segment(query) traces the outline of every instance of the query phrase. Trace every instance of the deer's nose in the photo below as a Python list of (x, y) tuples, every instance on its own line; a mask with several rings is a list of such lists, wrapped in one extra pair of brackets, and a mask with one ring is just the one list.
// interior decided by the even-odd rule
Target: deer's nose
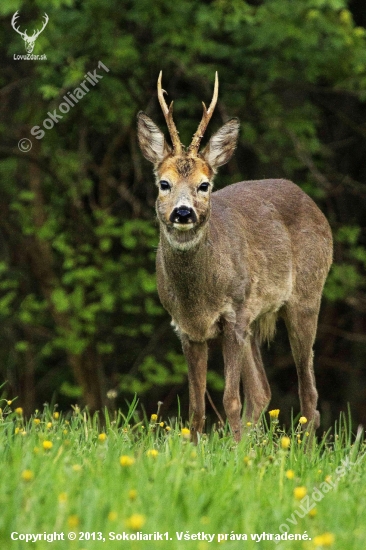
[(180, 206), (176, 208), (175, 208), (171, 214), (170, 219), (171, 223), (179, 223), (183, 224), (194, 223), (198, 220), (195, 213), (193, 209), (187, 206)]

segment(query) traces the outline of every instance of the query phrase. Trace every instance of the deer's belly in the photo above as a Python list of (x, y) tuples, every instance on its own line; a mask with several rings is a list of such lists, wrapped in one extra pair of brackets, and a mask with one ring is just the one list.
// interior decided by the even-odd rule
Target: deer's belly
[(192, 341), (198, 342), (202, 342), (211, 339), (216, 338), (221, 330), (219, 321), (214, 322), (210, 323), (199, 322), (199, 320), (195, 320), (194, 322), (186, 322), (177, 320), (172, 317), (172, 325), (179, 335), (186, 335)]
[(189, 316), (185, 314), (181, 315), (180, 316), (178, 311), (174, 316), (172, 314), (172, 325), (179, 334), (186, 335), (192, 341), (201, 342), (216, 338), (222, 330), (224, 320), (235, 323), (236, 315), (231, 303), (226, 303), (216, 310), (202, 314), (202, 312), (192, 312)]

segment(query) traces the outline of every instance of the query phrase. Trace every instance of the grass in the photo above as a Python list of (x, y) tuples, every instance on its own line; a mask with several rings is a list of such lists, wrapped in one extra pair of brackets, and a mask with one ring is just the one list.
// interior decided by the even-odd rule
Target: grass
[[(190, 443), (188, 430), (177, 423), (167, 426), (164, 419), (152, 417), (151, 421), (139, 422), (134, 401), (125, 415), (119, 411), (112, 417), (106, 414), (105, 427), (101, 430), (98, 419), (75, 407), (73, 413), (65, 416), (47, 408), (26, 421), (16, 403), (4, 402), (0, 426), (1, 469), (0, 474), (0, 548), (15, 550), (26, 548), (92, 550), (97, 548), (152, 549), (268, 549), (315, 549), (364, 550), (366, 535), (365, 515), (366, 501), (365, 445), (361, 430), (352, 436), (349, 419), (342, 416), (332, 432), (325, 435), (305, 453), (306, 437), (298, 420), (286, 436), (275, 411), (271, 419), (267, 413), (260, 426), (246, 426), (246, 432), (240, 444), (235, 444), (229, 432), (224, 430), (203, 437), (196, 448)], [(48, 542), (44, 536), (62, 532), (65, 540)], [(18, 538), (27, 534), (39, 535), (39, 541), (27, 542)], [(263, 534), (276, 536), (282, 535), (282, 540), (263, 540)], [(203, 540), (203, 534), (213, 536), (213, 541)], [(69, 532), (76, 534), (76, 540), (68, 540)], [(260, 542), (251, 539), (255, 535), (262, 536)], [(153, 540), (141, 540), (149, 534)]]

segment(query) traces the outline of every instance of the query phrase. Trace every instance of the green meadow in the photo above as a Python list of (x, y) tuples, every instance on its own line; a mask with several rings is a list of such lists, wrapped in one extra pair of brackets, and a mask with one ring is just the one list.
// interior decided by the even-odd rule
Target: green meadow
[(72, 412), (64, 414), (48, 407), (26, 420), (17, 403), (3, 400), (1, 416), (0, 527), (0, 548), (8, 550), (31, 549), (59, 549), (92, 550), (97, 548), (206, 550), (211, 548), (230, 549), (315, 549), (364, 550), (366, 537), (366, 500), (365, 445), (361, 428), (352, 432), (350, 417), (342, 415), (333, 428), (311, 445), (299, 418), (294, 419), (292, 427), (285, 430), (281, 422), (281, 412), (277, 410), (265, 415), (258, 426), (247, 425), (241, 442), (237, 445), (226, 428), (202, 435), (197, 447), (190, 442), (188, 429), (180, 421), (154, 416), (141, 421), (137, 400), (123, 411), (93, 417), (75, 406)]

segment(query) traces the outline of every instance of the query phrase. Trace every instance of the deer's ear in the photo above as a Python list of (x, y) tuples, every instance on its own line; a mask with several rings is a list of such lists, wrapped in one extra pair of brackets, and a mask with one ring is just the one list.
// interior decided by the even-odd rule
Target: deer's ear
[(169, 153), (171, 149), (166, 142), (163, 134), (155, 124), (146, 114), (141, 111), (137, 114), (138, 122), (138, 139), (141, 151), (145, 158), (155, 165), (160, 163)]
[(239, 132), (239, 121), (236, 117), (227, 122), (213, 135), (201, 154), (208, 164), (215, 170), (220, 166), (226, 164), (232, 156), (235, 150)]

